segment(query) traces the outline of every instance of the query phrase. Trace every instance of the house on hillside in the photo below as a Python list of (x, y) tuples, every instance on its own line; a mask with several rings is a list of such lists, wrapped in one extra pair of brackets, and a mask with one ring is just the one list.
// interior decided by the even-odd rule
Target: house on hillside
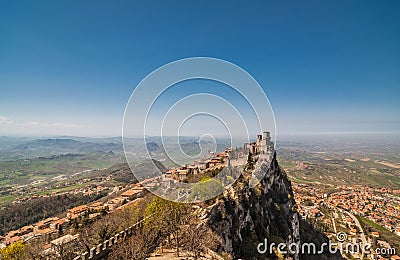
[(129, 189), (121, 194), (121, 197), (131, 200), (132, 200), (140, 196), (142, 192), (142, 189), (135, 189), (131, 188), (133, 189)]
[(83, 215), (88, 212), (89, 208), (87, 205), (82, 205), (71, 209), (67, 211), (67, 218), (71, 220)]

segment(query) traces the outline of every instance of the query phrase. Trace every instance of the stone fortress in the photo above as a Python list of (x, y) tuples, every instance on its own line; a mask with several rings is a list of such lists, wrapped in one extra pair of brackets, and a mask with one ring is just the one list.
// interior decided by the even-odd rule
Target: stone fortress
[[(222, 152), (215, 154), (210, 152), (208, 156), (207, 156), (201, 160), (196, 161), (192, 164), (183, 166), (177, 168), (169, 169), (164, 175), (164, 177), (178, 181), (182, 181), (186, 180), (189, 176), (203, 173), (203, 172), (228, 166), (231, 159), (232, 148), (228, 147)], [(241, 158), (245, 154), (249, 153), (255, 157), (265, 157), (270, 158), (274, 150), (274, 144), (271, 140), (271, 135), (269, 131), (264, 131), (262, 135), (258, 133), (256, 142), (244, 143), (243, 151), (241, 153)]]
[(271, 135), (269, 131), (265, 131), (264, 130), (263, 135), (259, 134), (257, 136), (257, 140), (254, 142), (248, 143), (244, 143), (244, 147), (245, 153), (249, 153), (253, 155), (266, 154), (270, 154), (273, 152), (274, 148), (274, 144), (271, 140)]

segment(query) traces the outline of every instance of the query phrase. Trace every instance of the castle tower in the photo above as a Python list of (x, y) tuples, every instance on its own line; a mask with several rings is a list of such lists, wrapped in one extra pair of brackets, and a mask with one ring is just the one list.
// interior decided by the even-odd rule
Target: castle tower
[(270, 132), (268, 131), (264, 131), (263, 134), (263, 140), (267, 141), (264, 143), (267, 145), (269, 145), (271, 143), (271, 139)]

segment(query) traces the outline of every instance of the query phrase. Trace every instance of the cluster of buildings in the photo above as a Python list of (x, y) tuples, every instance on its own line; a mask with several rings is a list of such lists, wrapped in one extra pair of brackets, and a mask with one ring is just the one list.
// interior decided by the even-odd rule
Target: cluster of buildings
[[(98, 176), (91, 178), (87, 178), (74, 180), (73, 177), (80, 174), (90, 172), (95, 172), (100, 171), (105, 169), (101, 169), (87, 170), (69, 175), (59, 175), (49, 180), (41, 180), (33, 181), (32, 183), (18, 186), (11, 186), (3, 190), (7, 194), (11, 196), (20, 197), (19, 199), (16, 199), (14, 203), (29, 201), (30, 199), (34, 199), (39, 196), (27, 196), (27, 194), (34, 194), (43, 193), (51, 189), (55, 190), (59, 189), (61, 190), (68, 187), (77, 185), (81, 185), (87, 183), (101, 183), (113, 177), (111, 176)], [(39, 197), (47, 197), (55, 194), (58, 192), (54, 192), (50, 195), (43, 195)]]
[[(309, 218), (318, 219), (320, 223), (330, 226), (330, 235), (335, 236), (332, 229), (336, 228), (345, 228), (346, 234), (350, 235), (355, 242), (361, 242), (357, 239), (362, 231), (361, 231), (354, 218), (350, 216), (351, 214), (364, 217), (374, 222), (399, 236), (400, 236), (400, 198), (398, 195), (400, 191), (387, 188), (375, 188), (360, 186), (339, 186), (336, 192), (327, 193), (317, 186), (306, 184), (292, 183), (299, 214), (305, 219)], [(374, 231), (369, 233), (368, 244), (375, 238), (380, 247), (390, 248), (390, 241), (385, 241), (381, 236), (380, 231)], [(320, 210), (321, 206), (333, 213), (333, 220), (329, 217), (324, 217), (324, 215)], [(384, 259), (375, 252), (367, 256), (371, 259)], [(399, 256), (394, 255), (389, 259), (400, 259)], [(337, 223), (333, 224), (332, 221)]]
[(385, 188), (355, 187), (344, 186), (340, 191), (329, 195), (325, 202), (328, 207), (345, 209), (356, 215), (362, 216), (384, 227), (400, 236), (400, 198), (391, 194), (394, 194), (392, 189)]
[(202, 172), (211, 170), (226, 166), (229, 160), (229, 156), (232, 150), (231, 148), (225, 148), (227, 149), (223, 152), (215, 154), (213, 153), (209, 153), (209, 156), (201, 160), (196, 161), (192, 164), (168, 170), (165, 174), (165, 177), (180, 181), (186, 180), (189, 176), (198, 174)]
[(28, 241), (34, 238), (57, 233), (61, 226), (65, 225), (69, 220), (65, 218), (52, 217), (41, 221), (31, 225), (25, 226), (17, 230), (9, 231), (4, 237), (0, 237), (1, 242), (0, 247), (4, 247), (13, 243), (21, 240)]
[(319, 206), (323, 203), (325, 198), (327, 198), (327, 194), (322, 192), (319, 188), (310, 185), (294, 183), (292, 181), (293, 192), (294, 190), (296, 204), (298, 207), (297, 211), (299, 212), (300, 216), (304, 219), (321, 217), (324, 214), (319, 210)]
[[(97, 194), (105, 191), (109, 191), (110, 187), (95, 184), (95, 185), (88, 186), (84, 186), (68, 191), (64, 191), (52, 192), (51, 194), (43, 195), (37, 195), (35, 194), (17, 198), (12, 202), (15, 204), (26, 202), (36, 199), (41, 198), (46, 198), (61, 195), (86, 195)], [(63, 187), (57, 187), (59, 188), (68, 187), (68, 184), (64, 184)]]
[(71, 209), (67, 211), (66, 218), (70, 221), (80, 217), (87, 216), (91, 219), (99, 216), (102, 212), (107, 211), (105, 212), (110, 213), (116, 210), (119, 210), (128, 205), (132, 202), (136, 201), (142, 197), (144, 193), (144, 187), (140, 184), (132, 184), (125, 187), (123, 192), (114, 198), (108, 200), (104, 202), (101, 201), (93, 203), (89, 205), (81, 205)]
[[(312, 201), (316, 205), (324, 205), (332, 209), (343, 209), (352, 213), (355, 215), (362, 216), (384, 227), (390, 231), (395, 233), (400, 236), (400, 197), (393, 194), (399, 194), (400, 190), (395, 190), (387, 188), (374, 188), (362, 186), (342, 186), (338, 187), (340, 191), (334, 192), (329, 194), (325, 193), (319, 188), (313, 185), (301, 184), (295, 183), (293, 187), (296, 194), (296, 202), (299, 206), (304, 205), (304, 201)], [(301, 212), (303, 216), (313, 216), (310, 213), (310, 207), (305, 206), (300, 208)]]
[[(110, 213), (114, 211), (123, 209), (125, 207), (139, 202), (144, 193), (144, 187), (140, 184), (133, 184), (124, 188), (124, 191), (114, 198), (104, 202), (101, 201), (92, 203), (87, 205), (82, 205), (69, 209), (66, 213), (66, 217), (62, 218), (54, 217), (43, 220), (31, 225), (25, 226), (17, 230), (10, 231), (3, 237), (0, 236), (0, 248), (4, 247), (20, 240), (27, 241), (36, 238), (48, 235), (57, 234), (61, 228), (62, 229), (69, 225), (73, 220), (82, 217), (88, 217), (89, 219), (93, 219), (104, 213)], [(56, 241), (56, 243), (64, 240)], [(70, 192), (76, 192), (75, 190)]]
[[(202, 172), (227, 166), (229, 162), (229, 158), (233, 148), (228, 148), (223, 152), (217, 154), (211, 153), (207, 156), (201, 160), (196, 161), (192, 164), (168, 170), (165, 174), (165, 177), (173, 179), (178, 181), (182, 181), (186, 180), (189, 176), (198, 174)], [(249, 153), (255, 156), (262, 154), (270, 154), (273, 152), (274, 146), (273, 142), (271, 140), (271, 133), (268, 131), (264, 131), (262, 135), (258, 133), (256, 141), (247, 143), (244, 143), (244, 152), (241, 153), (241, 157), (244, 154)]]

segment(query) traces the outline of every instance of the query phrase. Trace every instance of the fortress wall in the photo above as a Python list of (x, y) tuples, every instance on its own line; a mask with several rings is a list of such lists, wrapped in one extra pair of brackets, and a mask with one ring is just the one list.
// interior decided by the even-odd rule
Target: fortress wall
[(73, 259), (76, 260), (96, 260), (101, 259), (109, 253), (112, 247), (116, 244), (121, 242), (121, 243), (127, 238), (134, 234), (135, 229), (139, 228), (142, 224), (145, 219), (144, 219), (139, 222), (133, 225), (118, 233), (109, 239), (99, 244), (95, 247), (91, 248), (88, 252), (85, 252), (78, 256)]

